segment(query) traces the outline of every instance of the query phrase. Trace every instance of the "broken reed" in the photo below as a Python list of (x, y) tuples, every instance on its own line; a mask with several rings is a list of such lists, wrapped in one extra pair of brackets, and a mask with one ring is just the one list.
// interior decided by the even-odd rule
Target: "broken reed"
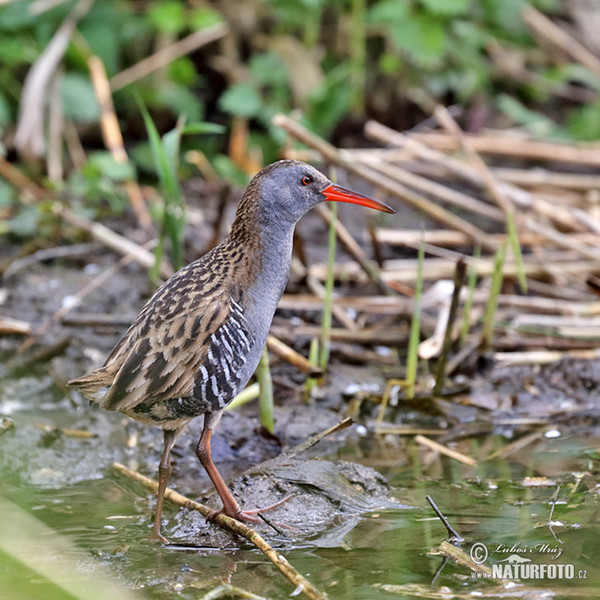
[(488, 350), (492, 347), (495, 317), (498, 305), (498, 299), (501, 289), (503, 278), (503, 269), (506, 253), (506, 242), (500, 246), (496, 252), (494, 260), (494, 269), (492, 275), (490, 290), (490, 294), (487, 302), (484, 317), (481, 344), (482, 351)]
[(417, 277), (415, 287), (414, 308), (412, 317), (407, 359), (406, 376), (406, 385), (405, 396), (408, 400), (414, 398), (418, 361), (418, 350), (420, 339), (421, 296), (422, 292), (423, 276), (424, 250), (424, 242), (422, 236), (418, 251)]

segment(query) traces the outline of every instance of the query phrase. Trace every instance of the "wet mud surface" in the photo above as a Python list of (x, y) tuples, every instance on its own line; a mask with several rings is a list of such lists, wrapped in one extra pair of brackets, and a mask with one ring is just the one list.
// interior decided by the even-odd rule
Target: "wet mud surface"
[[(405, 583), (418, 572), (426, 580), (436, 568), (423, 558), (423, 545), (432, 546), (446, 535), (440, 524), (432, 538), (420, 521), (433, 518), (423, 496), (432, 493), (464, 535), (517, 538), (525, 518), (527, 535), (539, 538), (556, 485), (570, 492), (560, 517), (566, 542), (577, 549), (575, 530), (583, 527), (588, 555), (600, 560), (597, 521), (600, 432), (600, 361), (567, 359), (546, 365), (510, 366), (487, 361), (481, 370), (457, 377), (453, 384), (467, 391), (442, 401), (404, 404), (389, 408), (385, 419), (396, 426), (442, 430), (438, 441), (481, 460), (473, 469), (430, 455), (419, 460), (412, 440), (390, 434), (373, 436), (373, 428), (389, 371), (376, 364), (350, 365), (339, 362), (334, 343), (333, 358), (326, 383), (312, 404), (302, 402), (303, 374), (275, 358), (272, 367), (276, 401), (274, 437), (262, 433), (255, 404), (225, 414), (213, 438), (213, 459), (242, 506), (249, 509), (270, 505), (291, 494), (292, 498), (265, 516), (276, 526), (257, 525), (262, 535), (325, 585), (345, 580), (349, 573), (357, 573), (355, 583), (345, 582), (333, 597), (388, 597), (385, 591), (375, 593), (374, 582)], [(145, 272), (130, 264), (83, 300), (63, 321), (52, 322), (30, 352), (18, 353), (24, 336), (0, 336), (0, 416), (13, 422), (15, 427), (0, 429), (0, 471), (4, 493), (13, 498), (29, 494), (28, 507), (49, 522), (64, 519), (75, 536), (124, 580), (155, 591), (149, 597), (165, 598), (184, 589), (190, 598), (224, 580), (223, 554), (245, 552), (241, 561), (250, 566), (256, 558), (245, 542), (208, 523), (197, 512), (166, 506), (163, 531), (172, 544), (173, 555), (161, 555), (147, 544), (155, 497), (112, 471), (114, 461), (155, 478), (162, 445), (162, 433), (91, 405), (65, 387), (65, 382), (100, 364), (152, 291)], [(0, 314), (41, 325), (115, 259), (108, 255), (29, 266), (3, 282), (0, 294)], [(190, 424), (173, 449), (172, 488), (218, 509), (220, 502), (194, 453), (203, 423), (201, 417)], [(270, 575), (267, 567), (242, 567), (234, 558), (227, 580), (240, 577), (248, 588), (261, 592)], [(285, 452), (350, 415), (357, 421), (355, 426), (331, 435), (297, 457)], [(503, 463), (485, 458), (534, 433), (531, 443), (504, 456)], [(117, 315), (115, 323), (84, 325), (88, 315)], [(286, 597), (290, 590), (273, 583), (272, 597)], [(90, 438), (71, 437), (67, 429), (88, 431)], [(88, 523), (87, 507), (94, 506), (94, 525)], [(515, 527), (498, 526), (500, 513)], [(38, 360), (30, 360), (40, 348), (48, 351)], [(278, 313), (277, 319), (284, 324), (290, 313)], [(361, 584), (367, 586), (362, 596), (353, 595)], [(400, 561), (398, 551), (411, 551)], [(296, 348), (306, 355), (306, 344)]]

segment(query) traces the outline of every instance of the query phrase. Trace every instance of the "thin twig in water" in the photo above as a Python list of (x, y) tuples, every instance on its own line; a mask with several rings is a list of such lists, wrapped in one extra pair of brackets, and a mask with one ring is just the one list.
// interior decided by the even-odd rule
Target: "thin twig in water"
[[(256, 531), (245, 524), (222, 514), (215, 516), (212, 522), (233, 532), (245, 538), (259, 549), (300, 592), (312, 600), (327, 600), (327, 595), (319, 590), (302, 575), (282, 556), (275, 551)], [(179, 506), (198, 511), (206, 517), (214, 511), (209, 507), (194, 501), (178, 493), (168, 487), (165, 492), (165, 498)], [(138, 482), (151, 491), (156, 492), (158, 486), (157, 482), (135, 471), (131, 470), (119, 463), (113, 463), (113, 468), (130, 479)]]
[(438, 517), (442, 522), (446, 528), (450, 537), (450, 542), (463, 542), (464, 538), (452, 527), (448, 520), (443, 514), (435, 503), (430, 495), (426, 495), (426, 499)]

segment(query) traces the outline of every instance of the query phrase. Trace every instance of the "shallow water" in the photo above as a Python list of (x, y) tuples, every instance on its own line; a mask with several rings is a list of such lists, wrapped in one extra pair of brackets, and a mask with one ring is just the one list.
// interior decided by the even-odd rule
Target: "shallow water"
[[(505, 459), (482, 461), (474, 468), (446, 458), (428, 461), (411, 443), (408, 447), (353, 434), (345, 445), (333, 449), (329, 457), (368, 463), (386, 476), (398, 501), (414, 506), (416, 510), (379, 511), (358, 517), (340, 513), (332, 522), (332, 540), (327, 531), (314, 540), (295, 542), (293, 530), (286, 540), (270, 533), (266, 536), (298, 570), (334, 599), (365, 599), (427, 597), (444, 586), (459, 594), (499, 592), (507, 582), (492, 582), (472, 577), (470, 569), (450, 561), (440, 570), (444, 558), (428, 554), (448, 536), (446, 530), (424, 499), (430, 494), (456, 530), (466, 539), (462, 546), (468, 554), (474, 544), (483, 544), (490, 555), (484, 564), (498, 563), (516, 555), (535, 563), (573, 565), (573, 579), (522, 580), (522, 587), (511, 588), (514, 596), (535, 590), (553, 590), (558, 598), (600, 597), (600, 492), (597, 480), (600, 439), (561, 425), (558, 439), (542, 439)], [(121, 417), (73, 405), (48, 383), (19, 389), (20, 402), (16, 402), (14, 388), (0, 407), (15, 421), (15, 429), (0, 437), (0, 495), (66, 538), (68, 546), (58, 550), (49, 534), (23, 529), (18, 540), (1, 543), (0, 598), (73, 598), (15, 558), (17, 541), (47, 559), (66, 558), (72, 570), (66, 577), (81, 576), (115, 581), (144, 598), (197, 598), (222, 583), (229, 583), (269, 598), (288, 598), (292, 587), (260, 553), (241, 540), (237, 549), (224, 551), (217, 548), (188, 549), (156, 546), (148, 540), (154, 499), (139, 486), (116, 475), (109, 467), (114, 460), (130, 460), (135, 465), (139, 457), (123, 450), (125, 436)], [(459, 450), (481, 459), (507, 444), (503, 437), (490, 435), (462, 442)], [(99, 434), (90, 441), (41, 433), (33, 424), (38, 421), (72, 427), (83, 427)], [(175, 508), (167, 507), (168, 530), (177, 519)], [(553, 496), (558, 496), (549, 524)], [(4, 513), (5, 521), (18, 516)]]

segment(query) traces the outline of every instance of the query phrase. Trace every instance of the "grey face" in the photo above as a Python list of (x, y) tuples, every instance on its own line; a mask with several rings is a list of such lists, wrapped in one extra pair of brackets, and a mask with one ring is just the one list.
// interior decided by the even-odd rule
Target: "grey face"
[(264, 217), (269, 215), (269, 221), (276, 219), (288, 224), (295, 223), (314, 206), (326, 198), (320, 193), (332, 183), (323, 174), (313, 167), (303, 162), (285, 160), (272, 164), (262, 175), (260, 182), (260, 211)]

